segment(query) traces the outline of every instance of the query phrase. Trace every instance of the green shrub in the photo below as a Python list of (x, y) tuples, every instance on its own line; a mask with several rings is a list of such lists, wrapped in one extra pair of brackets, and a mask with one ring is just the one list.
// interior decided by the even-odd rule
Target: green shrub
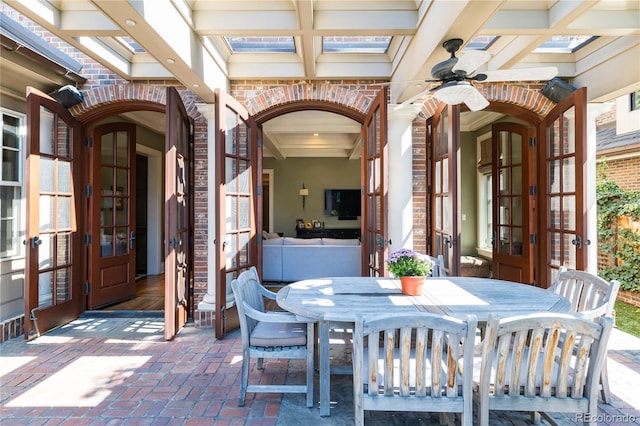
[(635, 291), (640, 291), (640, 235), (629, 230), (616, 227), (618, 217), (628, 217), (635, 221), (640, 220), (640, 191), (626, 191), (620, 188), (615, 182), (608, 180), (605, 173), (608, 165), (604, 161), (599, 168), (599, 181), (596, 186), (598, 219), (598, 231), (599, 251), (616, 260), (615, 265), (601, 269), (598, 273), (607, 280), (615, 279), (621, 282), (621, 289)]

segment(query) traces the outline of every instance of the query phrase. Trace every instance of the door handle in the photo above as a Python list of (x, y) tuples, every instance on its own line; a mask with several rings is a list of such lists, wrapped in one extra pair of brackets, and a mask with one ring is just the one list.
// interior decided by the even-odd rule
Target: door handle
[(452, 248), (453, 247), (455, 242), (454, 242), (453, 238), (450, 237), (452, 236), (446, 235), (443, 240), (446, 245), (450, 248)]
[(130, 235), (130, 248), (133, 249), (135, 245), (135, 243), (136, 237), (135, 232), (131, 232)]
[(38, 237), (40, 236), (35, 236), (31, 238), (31, 246), (32, 248), (36, 248), (42, 244), (42, 240)]
[(582, 246), (582, 238), (579, 236), (575, 236), (577, 237), (570, 242), (578, 248), (581, 248)]

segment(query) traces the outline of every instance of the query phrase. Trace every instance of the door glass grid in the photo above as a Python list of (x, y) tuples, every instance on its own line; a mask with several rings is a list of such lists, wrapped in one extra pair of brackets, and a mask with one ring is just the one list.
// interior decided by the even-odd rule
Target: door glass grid
[(100, 233), (100, 257), (107, 257), (129, 254), (130, 216), (130, 187), (131, 159), (129, 154), (130, 144), (128, 131), (114, 131), (102, 134), (100, 141)]
[(433, 239), (434, 243), (431, 254), (435, 256), (442, 255), (445, 261), (445, 266), (448, 267), (449, 263), (449, 242), (451, 238), (452, 215), (451, 208), (451, 203), (449, 191), (449, 161), (448, 154), (449, 150), (448, 143), (448, 131), (447, 127), (448, 119), (448, 110), (445, 109), (439, 122), (432, 126), (434, 132), (433, 137), (433, 164), (432, 168), (433, 173), (432, 182), (434, 182), (432, 199), (434, 204), (433, 207), (434, 217), (432, 218), (433, 228)]
[(225, 133), (225, 180), (226, 184), (225, 191), (226, 245), (225, 249), (226, 267), (228, 271), (240, 269), (251, 263), (250, 249), (251, 233), (251, 226), (252, 174), (251, 159), (250, 132), (249, 127), (239, 115), (232, 109), (227, 106), (225, 117), (226, 128)]
[(382, 178), (382, 127), (380, 106), (376, 106), (372, 112), (369, 121), (366, 125), (367, 139), (366, 144), (366, 182), (364, 183), (367, 213), (366, 218), (366, 234), (369, 274), (373, 276), (383, 274), (384, 266), (383, 261), (386, 245), (383, 235), (383, 219), (381, 215), (383, 183)]
[(575, 107), (571, 107), (557, 118), (548, 128), (547, 159), (547, 173), (548, 227), (548, 249), (551, 265), (557, 267), (564, 265), (570, 268), (576, 268), (577, 262), (577, 252), (576, 237), (577, 233), (576, 180), (577, 174), (575, 152), (576, 143), (575, 112)]
[(522, 148), (523, 143), (521, 135), (512, 131), (498, 131), (498, 164), (497, 168), (498, 178), (498, 191), (496, 197), (498, 208), (497, 218), (498, 236), (498, 253), (512, 256), (523, 256), (523, 213), (522, 208), (524, 201), (522, 192), (523, 182), (523, 166), (522, 161), (523, 157)]
[(71, 300), (71, 281), (72, 243), (71, 232), (73, 225), (72, 159), (71, 130), (67, 124), (54, 113), (45, 107), (40, 105), (39, 155), (38, 174), (39, 183), (38, 187), (39, 235), (31, 238), (32, 243), (38, 248), (38, 296), (37, 307), (42, 308), (56, 305)]

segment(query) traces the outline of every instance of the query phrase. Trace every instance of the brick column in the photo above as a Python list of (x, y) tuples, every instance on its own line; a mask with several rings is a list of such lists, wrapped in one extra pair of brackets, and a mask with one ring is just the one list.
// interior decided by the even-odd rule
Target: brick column
[[(200, 324), (203, 325), (213, 319), (215, 312), (215, 287), (217, 276), (215, 240), (216, 234), (216, 199), (215, 184), (216, 180), (215, 139), (216, 132), (215, 125), (215, 108), (213, 104), (196, 104), (197, 110), (207, 119), (207, 180), (209, 181), (207, 199), (208, 203), (207, 210), (208, 219), (207, 230), (207, 245), (209, 249), (207, 252), (207, 291), (202, 300), (198, 304), (197, 309), (200, 314)], [(205, 316), (210, 318), (203, 318), (203, 314)]]

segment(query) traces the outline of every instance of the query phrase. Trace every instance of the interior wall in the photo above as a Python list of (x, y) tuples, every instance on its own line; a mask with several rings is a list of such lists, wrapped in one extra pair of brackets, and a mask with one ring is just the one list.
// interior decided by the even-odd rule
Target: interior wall
[[(296, 219), (302, 219), (308, 221), (316, 220), (325, 223), (325, 227), (338, 228), (360, 228), (360, 217), (356, 220), (340, 220), (336, 217), (324, 216), (324, 189), (360, 189), (360, 161), (343, 158), (291, 158), (284, 160), (279, 160), (264, 157), (263, 162), (263, 169), (273, 169), (274, 186), (274, 207), (273, 211), (274, 231), (282, 233), (286, 236), (295, 236)], [(302, 197), (298, 194), (303, 183), (310, 192), (305, 201), (305, 209), (302, 208)]]
[(461, 190), (461, 255), (469, 255), (473, 256), (477, 255), (477, 198), (477, 145), (476, 141), (477, 135), (482, 134), (477, 132), (461, 132), (461, 162), (460, 166), (461, 180), (460, 184)]

